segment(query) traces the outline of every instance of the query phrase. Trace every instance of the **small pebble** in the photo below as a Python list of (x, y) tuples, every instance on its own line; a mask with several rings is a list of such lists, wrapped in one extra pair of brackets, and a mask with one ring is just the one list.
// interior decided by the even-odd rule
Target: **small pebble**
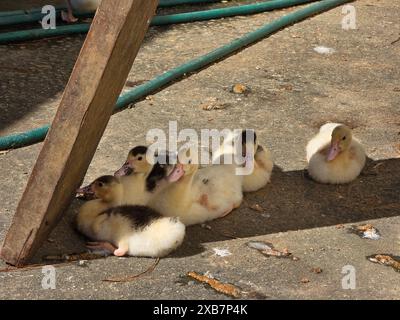
[(236, 84), (232, 86), (231, 91), (232, 92), (236, 94), (245, 94), (249, 92), (249, 88), (246, 86), (242, 84)]
[(301, 283), (305, 283), (303, 284), (308, 283), (311, 281), (307, 278), (302, 278), (301, 281)]
[(312, 272), (317, 274), (322, 273), (322, 269), (318, 267), (314, 268), (312, 268), (311, 271)]

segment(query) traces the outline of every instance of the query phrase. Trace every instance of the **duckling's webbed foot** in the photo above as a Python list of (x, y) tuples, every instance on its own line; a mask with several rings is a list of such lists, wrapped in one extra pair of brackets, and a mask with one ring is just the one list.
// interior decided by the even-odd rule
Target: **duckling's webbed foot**
[(114, 255), (120, 257), (121, 257), (125, 256), (128, 252), (128, 250), (122, 247), (119, 248), (114, 251)]
[(115, 252), (117, 248), (115, 246), (108, 242), (88, 242), (86, 245), (87, 248), (94, 251), (105, 251), (111, 254)]

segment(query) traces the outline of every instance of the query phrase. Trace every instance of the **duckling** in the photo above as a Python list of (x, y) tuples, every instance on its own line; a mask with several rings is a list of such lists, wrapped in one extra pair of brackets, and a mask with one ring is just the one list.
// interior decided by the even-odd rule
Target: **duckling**
[(87, 12), (96, 11), (99, 6), (101, 2), (101, 0), (66, 0), (67, 4), (67, 12), (63, 11), (61, 13), (62, 20), (69, 23), (73, 23), (77, 21), (79, 20), (73, 15), (73, 11), (82, 12)]
[[(213, 151), (213, 163), (225, 163), (225, 157), (227, 157), (234, 160), (238, 167), (243, 167), (248, 168), (250, 174), (243, 174), (243, 192), (251, 192), (259, 190), (269, 182), (273, 168), (273, 163), (270, 151), (266, 148), (258, 144), (257, 134), (254, 130), (247, 129), (237, 132), (228, 136), (225, 144), (220, 146), (218, 149)], [(244, 160), (244, 164), (240, 164)]]
[[(256, 132), (252, 130), (243, 130), (241, 135), (241, 139), (242, 147), (243, 157), (246, 157), (247, 151), (251, 150), (255, 153), (250, 155), (246, 160), (245, 167), (252, 167), (253, 169), (251, 174), (243, 176), (243, 192), (251, 192), (256, 191), (264, 187), (270, 180), (271, 175), (273, 168), (273, 162), (269, 150), (262, 146), (258, 144)], [(255, 138), (251, 141), (248, 141), (247, 136), (253, 136)], [(251, 147), (249, 149), (249, 143)], [(250, 131), (250, 135), (248, 133)]]
[(164, 217), (154, 210), (146, 206), (130, 205), (116, 206), (103, 210), (103, 209), (111, 204), (114, 205), (120, 203), (122, 185), (116, 177), (110, 176), (105, 176), (96, 180), (92, 185), (95, 193), (100, 199), (89, 202), (84, 205), (77, 217), (77, 226), (79, 231), (90, 238), (100, 242), (88, 242), (88, 248), (95, 250), (105, 250), (111, 252), (117, 256), (126, 256), (124, 255), (137, 256), (161, 257), (166, 255), (176, 248), (182, 243), (185, 233), (185, 226), (180, 222), (178, 218)]
[(345, 125), (336, 123), (327, 123), (321, 127), (319, 133), (308, 142), (306, 149), (308, 165), (308, 171), (311, 177), (318, 182), (333, 184), (339, 184), (351, 182), (358, 177), (364, 166), (366, 161), (366, 155), (363, 147), (357, 139), (353, 137), (351, 129)]
[(127, 255), (132, 256), (159, 257), (165, 256), (182, 244), (185, 234), (185, 225), (175, 217), (164, 217), (154, 210), (145, 206), (134, 206), (128, 205), (111, 208), (99, 214), (94, 222), (93, 228), (95, 235), (96, 242), (88, 242), (87, 248), (94, 250), (105, 250), (111, 252), (116, 256), (123, 256)]
[(156, 164), (151, 164), (147, 159), (147, 154), (148, 148), (144, 146), (137, 146), (131, 150), (128, 154), (127, 160), (121, 168), (115, 172), (114, 176), (118, 176), (123, 187), (124, 192), (123, 199), (124, 204), (139, 205), (146, 205), (154, 195), (168, 185), (172, 180), (170, 176), (173, 170), (174, 166), (169, 163), (169, 158), (167, 154), (162, 159), (160, 154), (151, 160)]
[[(122, 182), (126, 185), (124, 189), (127, 193), (125, 198), (130, 198), (127, 196), (131, 195), (131, 199), (126, 203), (135, 204), (145, 204), (145, 202), (142, 198), (144, 192), (146, 192), (145, 185), (145, 181), (148, 175), (151, 171), (153, 167), (147, 160), (146, 156), (148, 149), (148, 147), (139, 145), (131, 149), (128, 154), (127, 159), (121, 168), (114, 173), (114, 177), (131, 176), (129, 177), (122, 178)], [(76, 192), (78, 198), (89, 200), (95, 199), (95, 196), (90, 185), (79, 188)]]
[(151, 164), (147, 161), (147, 157), (148, 147), (140, 145), (136, 146), (129, 151), (127, 158), (123, 166), (114, 173), (114, 176), (119, 177), (127, 175), (131, 175), (133, 173), (144, 173), (149, 172), (151, 168)]
[(92, 228), (94, 221), (99, 213), (104, 211), (112, 207), (121, 205), (123, 200), (123, 186), (116, 177), (110, 176), (102, 176), (97, 179), (88, 186), (97, 198), (97, 199), (86, 202), (81, 207), (77, 217), (77, 227), (80, 232), (91, 238), (94, 238), (94, 234)]
[(179, 161), (174, 170), (174, 176), (181, 177), (175, 182), (169, 185), (149, 202), (149, 206), (158, 211), (165, 216), (174, 217), (179, 217), (181, 222), (187, 225), (193, 225), (225, 216), (240, 205), (243, 197), (242, 190), (242, 177), (235, 174), (236, 165), (215, 165), (199, 169), (199, 165), (195, 163), (190, 155), (190, 150), (181, 150), (180, 154), (186, 153), (186, 162)]
[(170, 184), (180, 179), (183, 173), (178, 170), (174, 170), (175, 166), (171, 164), (161, 164), (158, 159), (144, 181), (135, 180), (143, 184), (139, 186), (135, 186), (136, 189), (144, 192), (139, 196), (131, 196), (130, 181), (125, 180), (128, 176), (119, 177), (111, 176), (103, 176), (97, 179), (88, 186), (91, 190), (97, 199), (86, 202), (80, 209), (78, 216), (78, 229), (86, 234), (90, 234), (90, 226), (94, 217), (101, 212), (109, 208), (122, 205), (137, 205), (137, 202), (141, 202), (144, 206), (154, 196), (155, 196)]

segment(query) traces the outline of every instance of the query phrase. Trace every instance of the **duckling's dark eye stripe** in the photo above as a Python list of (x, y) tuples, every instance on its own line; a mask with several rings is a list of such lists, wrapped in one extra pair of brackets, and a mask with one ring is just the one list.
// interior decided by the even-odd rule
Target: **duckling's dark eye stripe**
[(131, 155), (134, 156), (141, 154), (146, 154), (148, 149), (146, 146), (136, 146), (138, 147), (134, 147), (130, 152)]

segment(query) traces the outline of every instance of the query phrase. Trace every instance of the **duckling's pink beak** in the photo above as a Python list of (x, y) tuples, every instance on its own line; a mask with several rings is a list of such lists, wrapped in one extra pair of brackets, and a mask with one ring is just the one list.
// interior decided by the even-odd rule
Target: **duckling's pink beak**
[(167, 181), (170, 182), (175, 182), (179, 180), (184, 174), (183, 165), (178, 163), (179, 164), (176, 164), (174, 169), (173, 170), (169, 175), (167, 178)]
[(134, 171), (134, 170), (131, 166), (129, 162), (125, 162), (123, 166), (118, 170), (114, 173), (115, 178), (116, 177), (119, 177), (129, 175), (133, 173)]
[(327, 161), (331, 161), (335, 159), (338, 155), (340, 151), (339, 145), (339, 141), (336, 141), (332, 142), (327, 154)]
[(76, 195), (79, 199), (80, 198), (88, 200), (94, 199), (96, 198), (95, 193), (93, 189), (92, 184), (89, 185), (84, 187), (82, 187), (76, 190)]

